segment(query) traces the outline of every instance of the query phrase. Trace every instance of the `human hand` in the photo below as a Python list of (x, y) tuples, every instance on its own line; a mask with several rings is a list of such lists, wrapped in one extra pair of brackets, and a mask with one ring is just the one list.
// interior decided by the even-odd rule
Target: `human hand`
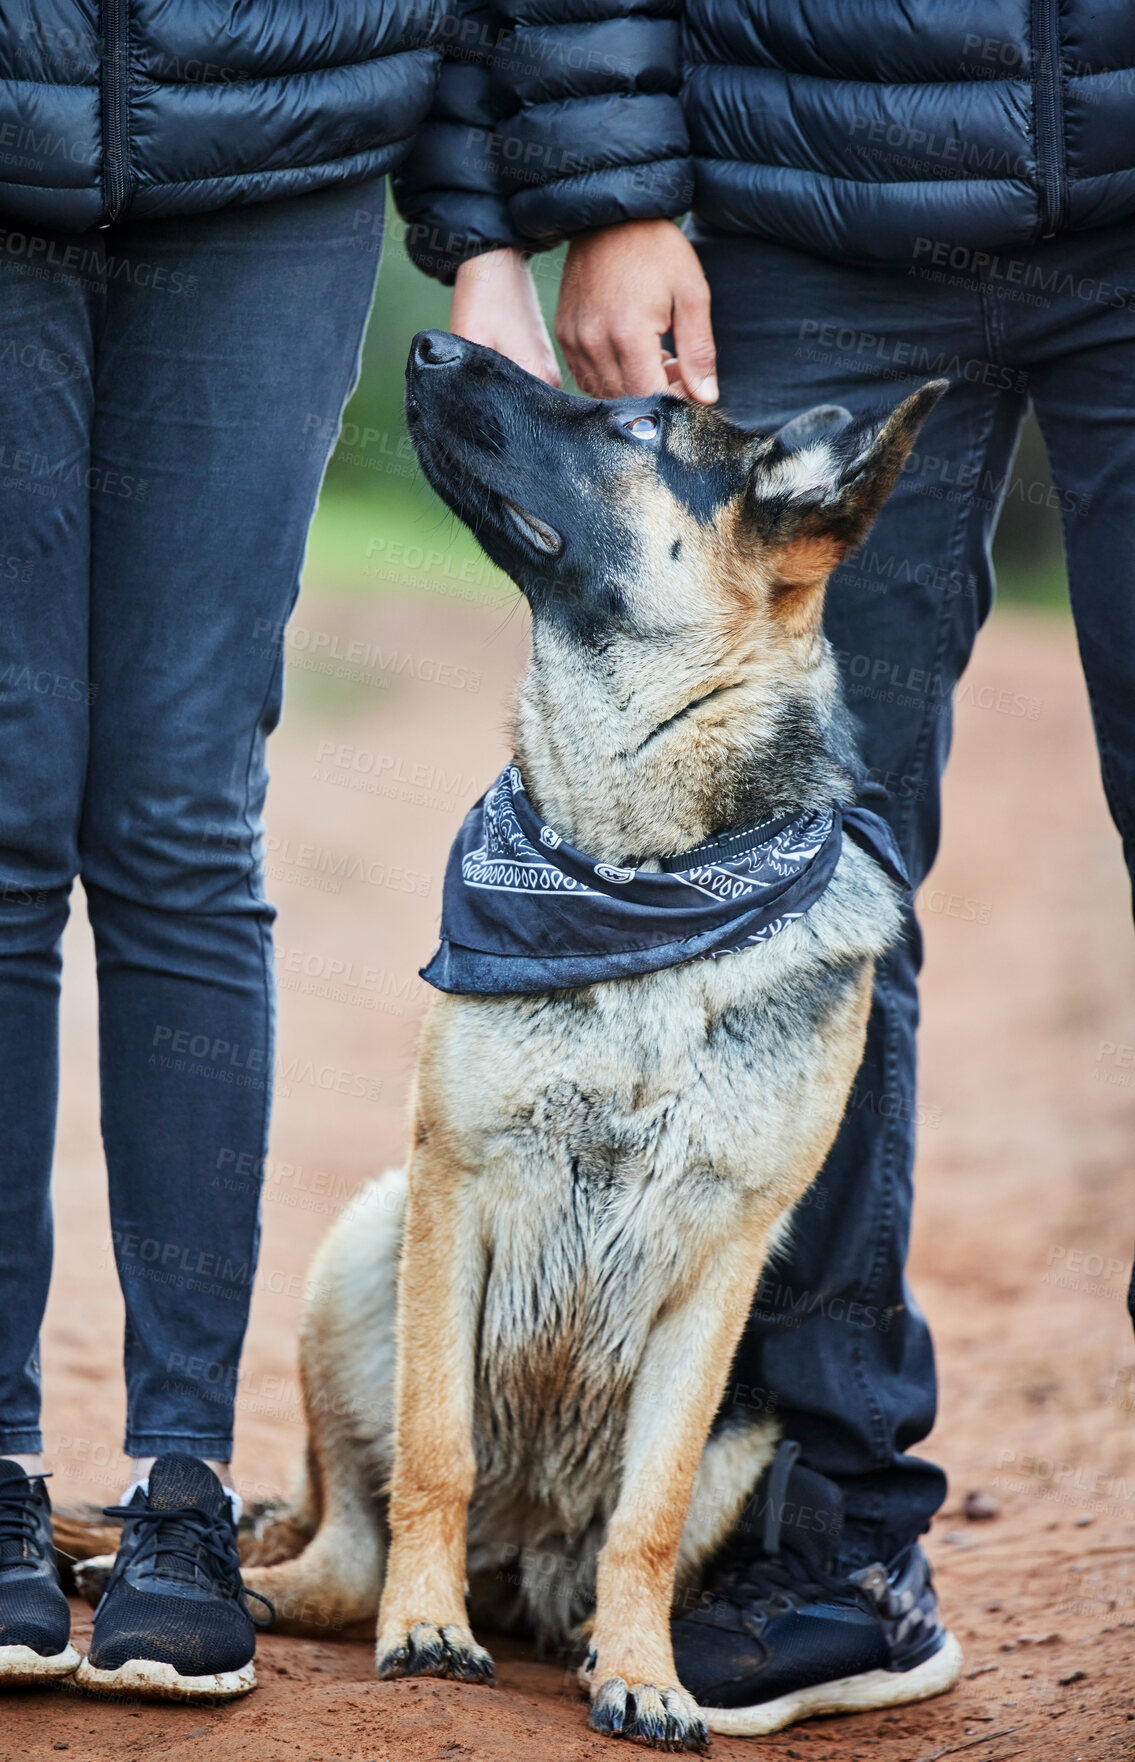
[[(625, 222), (581, 235), (569, 245), (554, 329), (579, 388), (593, 397), (640, 396), (669, 389), (706, 404), (718, 400), (715, 348), (710, 318), (710, 292), (696, 253), (680, 229), (669, 220)], [(660, 338), (671, 331), (676, 355), (664, 358)]]
[(531, 271), (521, 251), (512, 247), (482, 254), (459, 265), (450, 311), (450, 330), (455, 334), (498, 351), (526, 370), (556, 387), (561, 384), (560, 370), (539, 304)]

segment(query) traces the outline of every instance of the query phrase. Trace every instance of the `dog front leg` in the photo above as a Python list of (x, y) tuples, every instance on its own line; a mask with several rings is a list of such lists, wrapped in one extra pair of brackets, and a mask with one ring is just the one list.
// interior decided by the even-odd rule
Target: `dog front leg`
[(678, 1684), (671, 1643), (670, 1622), (676, 1560), (698, 1464), (760, 1274), (767, 1237), (766, 1228), (738, 1231), (733, 1241), (722, 1244), (721, 1257), (656, 1323), (647, 1344), (629, 1406), (621, 1487), (598, 1564), (595, 1619), (582, 1679), (592, 1696), (591, 1728), (664, 1750), (705, 1748), (709, 1734), (695, 1702)]
[(472, 1431), (477, 1321), (484, 1280), (484, 1252), (473, 1215), (468, 1175), (443, 1149), (418, 1148), (410, 1164), (409, 1189), (398, 1290), (394, 1460), (389, 1509), (391, 1544), (379, 1618), (376, 1663), (379, 1676), (429, 1675), (492, 1682), (493, 1660), (474, 1640), (467, 1622), (465, 1599), (467, 1510), (476, 1475)]

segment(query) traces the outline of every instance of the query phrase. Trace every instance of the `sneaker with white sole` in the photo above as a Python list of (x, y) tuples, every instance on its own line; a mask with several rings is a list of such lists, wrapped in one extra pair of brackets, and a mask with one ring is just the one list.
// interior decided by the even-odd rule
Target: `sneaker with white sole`
[(765, 1735), (812, 1716), (879, 1709), (927, 1699), (948, 1690), (959, 1676), (963, 1657), (957, 1641), (941, 1624), (929, 1564), (916, 1542), (889, 1561), (842, 1573), (834, 1562), (844, 1515), (840, 1489), (825, 1477), (798, 1464), (799, 1445), (784, 1440), (758, 1489), (755, 1504), (763, 1520), (759, 1535), (740, 1539), (709, 1579), (696, 1608), (672, 1623), (678, 1678), (699, 1703), (711, 1732), (740, 1736)]
[(29, 1477), (21, 1466), (8, 1458), (0, 1458), (0, 1687), (41, 1686), (70, 1677), (80, 1664), (80, 1656), (70, 1644), (70, 1608), (60, 1587), (53, 1542), (50, 1500), (42, 1477)]
[(90, 1650), (74, 1678), (81, 1688), (99, 1694), (174, 1701), (224, 1701), (250, 1692), (256, 1685), (254, 1659), (257, 1624), (250, 1614), (240, 1572), (232, 1505), (217, 1476), (198, 1458), (170, 1453), (155, 1460), (146, 1488), (137, 1487), (128, 1505), (107, 1508), (107, 1515), (123, 1519), (122, 1537), (112, 1572), (96, 1611)]

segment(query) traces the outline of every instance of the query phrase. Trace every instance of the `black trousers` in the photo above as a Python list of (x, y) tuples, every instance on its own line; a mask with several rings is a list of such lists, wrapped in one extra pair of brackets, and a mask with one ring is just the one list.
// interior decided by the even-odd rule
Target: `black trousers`
[[(989, 259), (923, 240), (909, 268), (884, 271), (848, 267), (749, 238), (693, 234), (711, 286), (724, 412), (749, 426), (773, 425), (817, 403), (837, 403), (856, 412), (893, 405), (929, 377), (948, 376), (953, 388), (932, 413), (898, 486), (864, 545), (832, 578), (825, 618), (867, 758), (917, 889), (933, 862), (940, 837), (940, 782), (950, 745), (954, 690), (993, 595), (990, 548), (1021, 425), (1031, 399), (1045, 437), (1063, 520), (1073, 610), (1109, 804), (1131, 871), (1135, 857), (1135, 330), (1135, 225), (1055, 239)], [(792, 1246), (770, 1265), (762, 1281), (726, 1398), (732, 1407), (773, 1407), (811, 1465), (842, 1485), (848, 1515), (847, 1562), (887, 1556), (923, 1530), (946, 1494), (942, 1470), (910, 1453), (935, 1421), (936, 1385), (931, 1339), (905, 1279), (917, 1126), (916, 1043), (920, 934), (912, 915), (904, 940), (879, 971), (865, 1055), (836, 1144), (802, 1211)], [(1023, 697), (1004, 706), (1008, 714), (1038, 714)]]

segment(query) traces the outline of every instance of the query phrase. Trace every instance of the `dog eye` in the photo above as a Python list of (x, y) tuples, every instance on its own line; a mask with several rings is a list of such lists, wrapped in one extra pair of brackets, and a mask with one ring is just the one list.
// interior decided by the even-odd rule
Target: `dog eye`
[(636, 439), (645, 440), (653, 439), (657, 435), (659, 424), (657, 416), (648, 414), (644, 414), (631, 418), (623, 424), (625, 431)]

